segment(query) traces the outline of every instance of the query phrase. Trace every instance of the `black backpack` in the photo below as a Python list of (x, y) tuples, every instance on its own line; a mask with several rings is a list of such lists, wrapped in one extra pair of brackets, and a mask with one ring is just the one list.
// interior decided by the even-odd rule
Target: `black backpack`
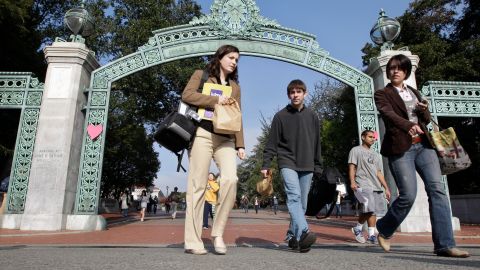
[(308, 201), (306, 213), (307, 216), (316, 216), (319, 212), (326, 204), (330, 204), (330, 207), (327, 211), (325, 218), (329, 216), (332, 212), (335, 206), (334, 202), (337, 196), (336, 185), (338, 178), (342, 179), (343, 177), (337, 168), (327, 167), (321, 175), (314, 174), (310, 191), (308, 197)]
[[(159, 125), (159, 126), (153, 137), (158, 143), (175, 154), (178, 160), (177, 171), (178, 173), (181, 168), (186, 173), (186, 170), (181, 163), (185, 149), (188, 149), (193, 141), (197, 127), (197, 122), (190, 117), (175, 111), (168, 114)], [(204, 83), (208, 80), (209, 72), (203, 71), (202, 78), (198, 91), (201, 93)]]

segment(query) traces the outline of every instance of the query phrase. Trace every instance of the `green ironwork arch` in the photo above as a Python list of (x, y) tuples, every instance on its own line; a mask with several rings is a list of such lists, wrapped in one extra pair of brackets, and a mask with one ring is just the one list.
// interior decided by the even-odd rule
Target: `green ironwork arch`
[(18, 214), (23, 212), (25, 204), (27, 193), (34, 147), (39, 117), (44, 85), (31, 73), (27, 72), (0, 72), (0, 109), (21, 109), (20, 121), (14, 151), (8, 191), (7, 193), (6, 208), (7, 213), (13, 213)]
[(456, 117), (480, 117), (480, 83), (476, 82), (462, 82), (440, 81), (427, 81), (421, 89), (423, 95), (429, 99), (431, 104), (430, 109), (435, 119), (439, 116)]
[[(189, 24), (172, 27), (155, 31), (146, 44), (142, 46), (135, 52), (110, 63), (92, 72), (91, 84), (88, 90), (88, 102), (86, 108), (86, 116), (85, 129), (90, 125), (102, 125), (106, 130), (110, 89), (112, 82), (139, 71), (157, 65), (190, 57), (210, 55), (214, 53), (218, 47), (224, 44), (231, 44), (237, 46), (240, 50), (242, 55), (247, 55), (274, 59), (294, 64), (325, 74), (353, 87), (356, 100), (358, 130), (371, 129), (378, 130), (378, 123), (373, 98), (373, 82), (371, 77), (356, 69), (329, 56), (328, 52), (321, 48), (313, 35), (295, 30), (282, 27), (274, 21), (259, 16), (259, 10), (253, 0), (216, 0), (211, 7), (211, 14), (193, 19)], [(96, 214), (98, 207), (98, 203), (102, 163), (105, 139), (105, 132), (93, 140), (84, 132), (75, 211), (76, 214)]]

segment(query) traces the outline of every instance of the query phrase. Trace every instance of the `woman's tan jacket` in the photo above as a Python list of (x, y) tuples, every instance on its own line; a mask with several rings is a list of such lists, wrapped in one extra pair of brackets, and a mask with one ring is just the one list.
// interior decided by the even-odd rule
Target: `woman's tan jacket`
[[(203, 72), (202, 70), (196, 70), (191, 77), (184, 90), (182, 94), (182, 101), (187, 103), (198, 107), (209, 108), (213, 109), (219, 98), (216, 96), (208, 96), (198, 92), (201, 83)], [(232, 92), (231, 97), (235, 99), (238, 103), (241, 109), (241, 100), (240, 87), (234, 80), (229, 80), (229, 84), (232, 88)], [(237, 132), (233, 135), (235, 139), (235, 148), (245, 148), (244, 144), (243, 127), (243, 122), (242, 126), (239, 132)], [(206, 83), (213, 83), (218, 84), (218, 83), (215, 77), (209, 77)]]

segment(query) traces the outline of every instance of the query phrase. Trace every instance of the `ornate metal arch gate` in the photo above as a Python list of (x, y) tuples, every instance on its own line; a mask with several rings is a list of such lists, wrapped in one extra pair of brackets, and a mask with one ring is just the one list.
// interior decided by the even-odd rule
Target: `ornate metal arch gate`
[(32, 73), (10, 72), (0, 72), (0, 109), (21, 109), (20, 121), (15, 146), (9, 185), (6, 211), (9, 213), (22, 213), (24, 209), (30, 175), (30, 171), (40, 111), (40, 107), (42, 99), (44, 84), (34, 77)]
[[(154, 36), (136, 52), (110, 63), (94, 71), (91, 78), (91, 84), (88, 90), (88, 102), (86, 108), (86, 116), (85, 129), (90, 125), (101, 125), (106, 129), (110, 90), (112, 82), (136, 72), (157, 65), (181, 59), (213, 54), (221, 44), (231, 44), (237, 46), (240, 50), (242, 55), (247, 55), (275, 59), (308, 68), (334, 78), (354, 88), (357, 110), (358, 131), (368, 128), (378, 130), (378, 123), (373, 98), (373, 82), (371, 77), (356, 69), (329, 56), (328, 52), (321, 48), (313, 35), (282, 27), (274, 21), (259, 16), (259, 9), (253, 0), (216, 0), (211, 7), (211, 14), (194, 19), (188, 24), (154, 31)], [(105, 132), (93, 141), (84, 131), (75, 210), (75, 214), (97, 214), (97, 209), (105, 139)]]
[(440, 116), (453, 117), (480, 117), (480, 83), (476, 82), (461, 82), (439, 81), (428, 81), (421, 89), (423, 95), (425, 95), (430, 101), (430, 109), (435, 120)]

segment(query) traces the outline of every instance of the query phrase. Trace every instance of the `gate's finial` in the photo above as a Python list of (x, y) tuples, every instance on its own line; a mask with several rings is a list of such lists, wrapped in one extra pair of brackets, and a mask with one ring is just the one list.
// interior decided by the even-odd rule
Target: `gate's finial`
[(394, 45), (393, 42), (399, 35), (401, 30), (401, 26), (399, 22), (395, 19), (386, 16), (385, 10), (381, 9), (379, 14), (379, 18), (370, 31), (370, 35), (371, 39), (374, 43), (378, 45), (382, 45), (381, 49), (382, 51), (387, 50), (392, 50)]
[(84, 38), (89, 36), (93, 34), (95, 26), (93, 18), (84, 7), (85, 0), (83, 0), (81, 6), (71, 9), (67, 11), (64, 17), (64, 24), (74, 33), (70, 37), (71, 41), (74, 42), (84, 43), (85, 42)]

